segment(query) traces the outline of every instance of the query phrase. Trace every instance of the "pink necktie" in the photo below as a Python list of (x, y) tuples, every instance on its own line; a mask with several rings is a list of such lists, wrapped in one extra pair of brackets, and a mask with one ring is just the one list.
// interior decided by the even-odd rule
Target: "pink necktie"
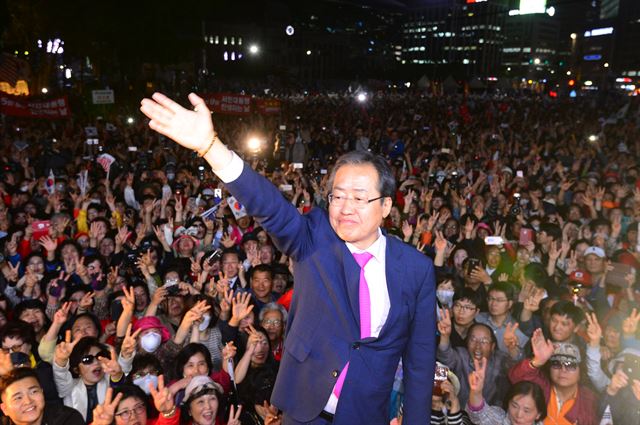
[[(360, 267), (359, 288), (360, 329), (361, 331), (361, 338), (366, 338), (371, 336), (371, 311), (370, 294), (368, 285), (365, 276), (364, 268), (368, 262), (372, 258), (372, 254), (366, 252), (362, 253), (353, 253), (354, 258)], [(347, 363), (341, 372), (334, 387), (333, 394), (339, 399), (341, 391), (349, 366), (349, 361)]]

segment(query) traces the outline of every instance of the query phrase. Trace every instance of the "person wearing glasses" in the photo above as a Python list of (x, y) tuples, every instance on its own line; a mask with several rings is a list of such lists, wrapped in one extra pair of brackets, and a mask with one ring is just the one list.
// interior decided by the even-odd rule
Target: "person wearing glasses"
[(104, 401), (107, 390), (110, 386), (117, 386), (122, 380), (124, 375), (122, 369), (117, 360), (117, 354), (113, 348), (109, 349), (95, 338), (87, 337), (71, 341), (71, 332), (67, 330), (65, 340), (56, 345), (53, 364), (54, 380), (59, 394), (63, 399), (64, 405), (72, 407), (81, 413), (87, 423), (91, 423), (93, 419), (93, 410), (96, 406)]
[(44, 391), (35, 370), (27, 367), (21, 367), (12, 370), (8, 373), (0, 376), (0, 408), (4, 416), (2, 423), (7, 424), (38, 425), (84, 425), (85, 422), (79, 412), (72, 408), (63, 405), (45, 402)]
[(580, 382), (581, 368), (581, 356), (579, 348), (573, 343), (554, 343), (543, 336), (542, 329), (537, 329), (531, 339), (533, 357), (524, 359), (509, 371), (509, 380), (514, 384), (519, 382), (526, 381), (538, 384), (543, 390), (547, 406), (547, 418), (544, 424), (567, 424), (596, 425), (600, 423), (600, 418), (597, 412), (599, 405), (597, 396), (585, 385)]
[(509, 387), (507, 376), (508, 370), (515, 362), (510, 360), (508, 355), (497, 349), (497, 341), (492, 329), (487, 324), (475, 323), (469, 328), (464, 347), (453, 347), (448, 343), (452, 327), (451, 316), (449, 310), (443, 310), (441, 318), (438, 322), (438, 329), (440, 333), (440, 341), (437, 351), (437, 359), (451, 370), (461, 381), (459, 397), (461, 407), (467, 403), (469, 395), (469, 387), (468, 376), (474, 369), (474, 360), (486, 359), (487, 363), (486, 384), (483, 393), (484, 398), (491, 404), (497, 404), (501, 403)]
[(260, 310), (259, 319), (260, 324), (266, 331), (268, 335), (271, 348), (274, 359), (279, 362), (282, 356), (284, 339), (284, 329), (287, 318), (287, 310), (281, 305), (273, 302), (266, 305)]
[(504, 282), (494, 283), (489, 289), (488, 292), (487, 302), (489, 311), (480, 313), (476, 318), (477, 322), (485, 324), (492, 328), (498, 343), (498, 349), (510, 355), (515, 360), (521, 360), (523, 353), (523, 349), (529, 338), (518, 329), (517, 321), (513, 318), (510, 312), (514, 302), (515, 293), (515, 289), (510, 283)]
[(454, 292), (452, 308), (451, 309), (452, 329), (449, 338), (449, 344), (453, 347), (465, 347), (465, 343), (470, 327), (476, 322), (475, 320), (480, 310), (481, 299), (478, 293), (469, 288), (462, 288)]
[(380, 226), (390, 212), (395, 194), (395, 178), (386, 159), (367, 152), (349, 152), (338, 159), (329, 177), (328, 211), (316, 207), (303, 215), (266, 179), (247, 165), (219, 139), (214, 129), (210, 112), (203, 99), (192, 93), (188, 97), (195, 110), (188, 110), (161, 94), (156, 92), (151, 99), (143, 99), (140, 110), (150, 119), (150, 127), (204, 158), (233, 195), (273, 238), (275, 246), (292, 259), (296, 287), (289, 316), (287, 340), (271, 402), (283, 411), (285, 423), (338, 424), (364, 423), (376, 425), (388, 424), (388, 405), (398, 362), (403, 359), (405, 392), (405, 422), (417, 423), (427, 418), (435, 364), (435, 275), (432, 261), (412, 247), (382, 233)]
[(117, 388), (107, 390), (104, 402), (95, 408), (93, 415), (94, 419), (92, 425), (177, 425), (180, 421), (180, 410), (175, 405), (169, 390), (165, 386), (162, 374), (158, 382), (158, 388), (149, 387), (150, 397), (137, 386), (127, 384)]

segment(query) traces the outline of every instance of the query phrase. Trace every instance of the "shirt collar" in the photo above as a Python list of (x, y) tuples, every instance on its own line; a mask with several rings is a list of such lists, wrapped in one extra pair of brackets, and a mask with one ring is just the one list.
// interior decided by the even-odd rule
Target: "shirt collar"
[(380, 228), (378, 228), (378, 238), (367, 248), (363, 250), (359, 249), (352, 244), (346, 241), (346, 246), (352, 254), (357, 253), (362, 253), (366, 252), (372, 255), (376, 260), (380, 261), (384, 258), (384, 254), (386, 247), (386, 239), (382, 232)]

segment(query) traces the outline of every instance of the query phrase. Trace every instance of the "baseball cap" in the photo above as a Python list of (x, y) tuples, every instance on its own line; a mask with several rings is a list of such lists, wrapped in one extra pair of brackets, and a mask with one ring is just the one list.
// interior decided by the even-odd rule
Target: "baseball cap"
[(575, 270), (570, 274), (569, 278), (569, 282), (575, 282), (580, 284), (584, 286), (589, 286), (589, 288), (592, 284), (591, 280), (591, 276), (588, 272), (580, 270)]
[(209, 376), (204, 375), (200, 375), (192, 378), (186, 387), (184, 395), (183, 404), (187, 404), (199, 397), (206, 394), (216, 393), (219, 395), (225, 393), (221, 385), (213, 381)]
[(558, 343), (554, 344), (555, 348), (551, 360), (571, 361), (575, 361), (579, 363), (581, 359), (580, 351), (576, 345), (569, 343)]
[(605, 258), (606, 256), (605, 251), (601, 248), (594, 246), (589, 246), (584, 252), (583, 256), (587, 257), (585, 256), (592, 254), (597, 256), (601, 258)]

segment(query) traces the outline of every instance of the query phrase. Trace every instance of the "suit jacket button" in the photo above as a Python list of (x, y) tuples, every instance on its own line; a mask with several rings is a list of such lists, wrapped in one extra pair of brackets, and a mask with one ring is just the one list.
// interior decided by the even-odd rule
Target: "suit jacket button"
[(360, 347), (360, 343), (356, 343), (358, 342), (354, 343), (353, 342), (352, 347), (353, 349), (358, 350)]
[(337, 378), (339, 375), (339, 371), (337, 370), (333, 370), (332, 373), (331, 372), (333, 378)]

